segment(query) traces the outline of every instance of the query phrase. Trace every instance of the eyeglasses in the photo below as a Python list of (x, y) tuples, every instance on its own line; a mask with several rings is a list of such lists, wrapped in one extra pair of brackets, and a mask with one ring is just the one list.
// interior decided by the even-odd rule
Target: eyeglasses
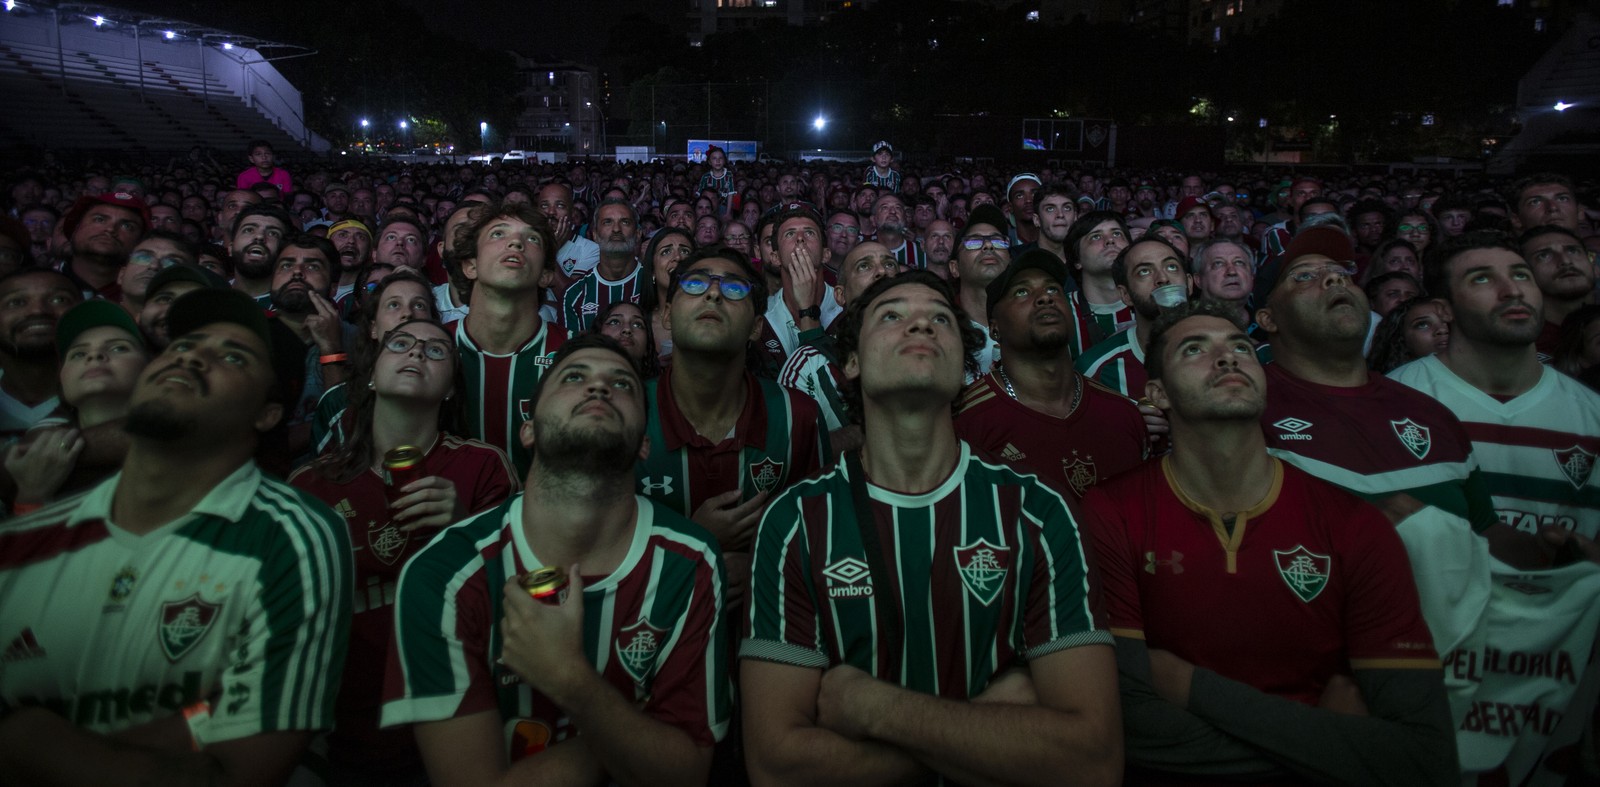
[(828, 229), (833, 232), (851, 235), (860, 235), (860, 228), (841, 224), (843, 223), (832, 223)]
[(442, 340), (422, 340), (408, 333), (400, 332), (394, 332), (389, 338), (384, 346), (386, 351), (399, 354), (407, 353), (420, 343), (422, 344), (424, 357), (431, 361), (444, 361), (450, 357), (454, 349), (452, 343)]
[(129, 255), (129, 263), (145, 266), (155, 266), (163, 269), (169, 268), (187, 261), (184, 257), (173, 255), (158, 257), (153, 253), (146, 251), (135, 251)]
[(1430, 232), (1431, 228), (1425, 224), (1400, 224), (1397, 228), (1398, 232), (1402, 233), (1411, 232)]
[(973, 236), (967, 237), (962, 240), (963, 247), (968, 250), (980, 250), (986, 243), (995, 249), (1008, 249), (1010, 244), (1007, 236), (997, 235), (987, 235), (985, 236)]
[(679, 288), (685, 293), (692, 296), (698, 296), (707, 292), (713, 282), (717, 283), (722, 296), (731, 301), (743, 300), (751, 293), (752, 283), (742, 278), (729, 275), (720, 275), (701, 273), (690, 273), (680, 279)]
[(1338, 264), (1325, 264), (1314, 266), (1309, 265), (1294, 269), (1289, 275), (1290, 281), (1297, 284), (1303, 284), (1311, 282), (1329, 275), (1338, 275), (1348, 278), (1353, 276), (1355, 272), (1354, 266)]

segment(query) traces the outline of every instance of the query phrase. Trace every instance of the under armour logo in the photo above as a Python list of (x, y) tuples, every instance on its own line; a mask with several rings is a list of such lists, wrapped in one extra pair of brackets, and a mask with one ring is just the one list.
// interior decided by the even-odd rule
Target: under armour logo
[(653, 481), (653, 477), (644, 477), (640, 482), (640, 489), (641, 493), (647, 496), (659, 494), (670, 495), (674, 493), (674, 489), (673, 484), (675, 480), (671, 477), (664, 477), (658, 482)]
[(1157, 566), (1165, 566), (1171, 568), (1173, 574), (1180, 574), (1184, 572), (1181, 563), (1183, 554), (1172, 550), (1170, 559), (1157, 559), (1155, 552), (1145, 552), (1146, 563), (1144, 570), (1150, 574), (1157, 574)]

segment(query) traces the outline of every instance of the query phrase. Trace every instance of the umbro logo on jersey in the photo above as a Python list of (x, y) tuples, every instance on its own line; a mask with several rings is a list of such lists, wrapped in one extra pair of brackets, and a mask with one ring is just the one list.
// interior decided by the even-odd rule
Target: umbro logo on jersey
[(1281, 430), (1286, 433), (1277, 436), (1282, 440), (1312, 440), (1313, 436), (1300, 433), (1314, 425), (1310, 422), (1298, 418), (1290, 417), (1279, 420), (1271, 426)]
[(664, 477), (658, 482), (653, 480), (653, 477), (646, 476), (640, 480), (640, 492), (647, 496), (659, 494), (671, 495), (674, 494), (674, 477)]
[(1004, 447), (1001, 453), (1002, 458), (1008, 461), (1021, 461), (1026, 458), (1026, 454), (1020, 450), (1016, 448), (1013, 444), (1007, 443)]
[(25, 629), (15, 638), (8, 645), (0, 657), (0, 663), (10, 663), (46, 657), (46, 651), (38, 642), (30, 627)]
[(1575, 445), (1567, 449), (1553, 452), (1558, 465), (1569, 482), (1576, 489), (1581, 489), (1589, 479), (1593, 471), (1597, 454), (1588, 451), (1579, 446)]
[(823, 575), (837, 584), (830, 584), (827, 590), (829, 598), (856, 597), (867, 597), (872, 595), (873, 589), (870, 580), (870, 570), (866, 563), (853, 557), (845, 557), (827, 566), (822, 571)]

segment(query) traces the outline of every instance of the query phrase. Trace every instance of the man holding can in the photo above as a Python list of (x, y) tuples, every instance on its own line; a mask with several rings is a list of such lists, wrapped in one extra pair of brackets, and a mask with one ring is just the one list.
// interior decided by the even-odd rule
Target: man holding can
[[(662, 505), (634, 493), (633, 463), (647, 454), (645, 388), (628, 354), (607, 337), (586, 336), (564, 344), (532, 395), (531, 417), (518, 432), (532, 463), (522, 495), (447, 529), (406, 565), (396, 601), (396, 634), (387, 669), (383, 723), (412, 725), (431, 780), (440, 787), (512, 783), (704, 784), (714, 745), (726, 733), (731, 706), (721, 608), (726, 584), (720, 550), (711, 534)], [(567, 574), (564, 598), (559, 571)]]

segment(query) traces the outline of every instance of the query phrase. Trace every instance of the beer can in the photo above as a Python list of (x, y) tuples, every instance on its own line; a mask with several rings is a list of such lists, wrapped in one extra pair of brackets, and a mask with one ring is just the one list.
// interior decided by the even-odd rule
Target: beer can
[(383, 458), (383, 465), (389, 476), (389, 489), (392, 497), (398, 496), (398, 490), (424, 477), (422, 466), (424, 452), (416, 446), (399, 446), (386, 452)]
[(567, 599), (569, 583), (565, 569), (554, 566), (537, 569), (522, 575), (518, 579), (518, 583), (535, 600), (551, 605), (559, 605)]

